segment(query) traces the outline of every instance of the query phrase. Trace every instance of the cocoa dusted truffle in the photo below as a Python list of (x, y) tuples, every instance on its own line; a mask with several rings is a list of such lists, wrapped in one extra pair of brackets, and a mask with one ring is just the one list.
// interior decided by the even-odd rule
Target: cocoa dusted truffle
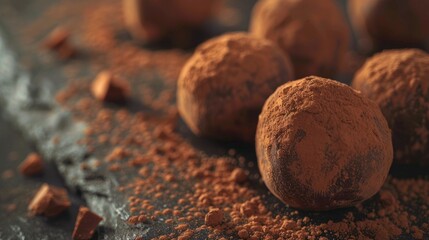
[(349, 13), (352, 24), (359, 38), (359, 42), (362, 48), (367, 51), (376, 50), (382, 48), (391, 48), (420, 47), (429, 49), (429, 1), (421, 0), (408, 0), (404, 1), (392, 0), (349, 0)]
[(380, 107), (392, 130), (393, 139), (393, 143), (395, 151), (395, 162), (400, 163), (418, 163), (422, 165), (429, 165), (429, 55), (421, 50), (409, 49), (404, 50), (393, 50), (385, 51), (376, 55), (369, 59), (356, 74), (353, 81), (352, 86), (377, 103)]
[(352, 206), (357, 204), (371, 197), (378, 192), (386, 179), (392, 162), (393, 154), (390, 129), (379, 108), (376, 104), (348, 86), (334, 81), (312, 76), (282, 85), (267, 100), (259, 117), (256, 139), (256, 148), (260, 172), (265, 183), (272, 193), (285, 203), (293, 207), (306, 210), (327, 210)]
[(326, 77), (330, 77), (339, 71), (349, 45), (349, 31), (344, 18), (333, 0), (260, 0), (255, 6), (252, 17), (250, 30), (256, 36), (265, 38), (270, 40), (277, 44), (282, 50), (290, 56), (295, 72), (297, 78), (312, 75), (316, 75)]
[(128, 29), (135, 39), (147, 42), (159, 40), (169, 34), (180, 31), (187, 28), (195, 28), (199, 27), (207, 21), (215, 12), (219, 3), (219, 0), (141, 0), (123, 0), (123, 7), (125, 23)]
[(280, 85), (292, 79), (292, 71), (288, 60), (277, 47), (266, 40), (253, 37), (245, 33), (231, 33), (210, 40), (199, 46), (194, 54), (188, 61), (183, 68), (178, 81), (177, 102), (179, 112), (186, 123), (195, 134), (219, 140), (239, 140), (253, 142), (258, 116), (265, 100)]

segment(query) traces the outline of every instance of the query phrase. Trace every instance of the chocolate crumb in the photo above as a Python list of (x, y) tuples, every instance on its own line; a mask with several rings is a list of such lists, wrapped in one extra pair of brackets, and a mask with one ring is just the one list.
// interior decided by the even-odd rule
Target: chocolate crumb
[(209, 226), (215, 226), (221, 224), (223, 220), (224, 216), (224, 214), (222, 210), (217, 208), (213, 208), (215, 209), (212, 209), (206, 214), (205, 219), (205, 224)]
[(4, 205), (3, 207), (5, 211), (11, 213), (9, 212), (14, 212), (16, 210), (17, 206), (15, 203), (11, 203), (11, 204)]
[(14, 172), (12, 170), (8, 169), (8, 170), (3, 171), (1, 176), (2, 178), (2, 179), (6, 180), (11, 178), (14, 177)]
[(242, 169), (241, 168), (237, 168), (233, 170), (231, 174), (231, 180), (237, 183), (242, 183), (246, 181), (247, 180), (247, 176), (246, 172)]

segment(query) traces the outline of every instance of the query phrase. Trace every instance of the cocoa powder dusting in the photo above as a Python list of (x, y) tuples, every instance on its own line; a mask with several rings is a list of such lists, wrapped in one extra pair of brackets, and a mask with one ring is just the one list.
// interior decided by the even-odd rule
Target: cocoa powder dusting
[[(403, 180), (392, 177), (387, 180), (379, 194), (355, 207), (321, 214), (295, 210), (276, 200), (263, 185), (255, 165), (254, 156), (244, 156), (239, 148), (233, 155), (225, 152), (214, 155), (202, 152), (195, 142), (186, 137), (186, 131), (180, 122), (175, 101), (176, 83), (179, 73), (189, 54), (179, 50), (166, 50), (152, 51), (136, 45), (132, 42), (116, 37), (125, 27), (122, 20), (120, 1), (97, 1), (62, 1), (55, 4), (35, 21), (21, 30), (28, 36), (24, 43), (30, 47), (40, 36), (40, 32), (48, 32), (55, 22), (66, 22), (70, 33), (79, 45), (79, 49), (88, 55), (83, 59), (65, 63), (61, 66), (71, 83), (57, 95), (58, 101), (72, 112), (75, 118), (88, 124), (86, 135), (80, 142), (90, 149), (92, 155), (99, 160), (93, 167), (103, 171), (112, 168), (111, 174), (118, 180), (119, 186), (112, 190), (124, 197), (128, 207), (128, 223), (137, 228), (150, 226), (151, 232), (135, 239), (238, 239), (379, 239), (398, 238), (403, 235), (426, 238), (429, 225), (420, 221), (428, 218), (429, 181), (423, 178)], [(119, 106), (106, 105), (91, 96), (90, 85), (95, 76), (86, 74), (90, 72), (97, 73), (105, 69), (128, 80), (133, 90), (130, 103)]]

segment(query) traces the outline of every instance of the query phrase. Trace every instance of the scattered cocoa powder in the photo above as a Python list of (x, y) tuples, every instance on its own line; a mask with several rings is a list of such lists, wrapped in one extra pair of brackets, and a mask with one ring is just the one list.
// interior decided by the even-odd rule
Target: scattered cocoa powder
[(420, 50), (412, 49), (407, 49), (403, 50), (390, 50), (377, 54), (369, 59), (356, 74), (353, 81), (352, 86), (377, 103), (380, 107), (392, 130), (393, 141), (395, 152), (395, 161), (398, 163), (412, 163), (429, 166), (429, 84), (429, 54)]
[(325, 77), (331, 77), (342, 70), (342, 65), (349, 46), (350, 38), (350, 34), (345, 19), (342, 14), (335, 1), (331, 0), (261, 0), (255, 6), (252, 15), (250, 31), (256, 36), (268, 39), (272, 41), (280, 47), (291, 59), (296, 77), (299, 78), (314, 75)]
[(22, 175), (27, 176), (32, 176), (39, 175), (44, 172), (43, 171), (44, 167), (43, 166), (43, 162), (42, 158), (39, 154), (35, 153), (30, 153), (26, 158), (19, 166), (19, 170)]
[(30, 215), (42, 215), (48, 217), (53, 217), (58, 215), (70, 207), (71, 204), (68, 198), (67, 192), (65, 189), (48, 185), (49, 184), (43, 184), (38, 191), (30, 203), (28, 207), (28, 212), (29, 210)]

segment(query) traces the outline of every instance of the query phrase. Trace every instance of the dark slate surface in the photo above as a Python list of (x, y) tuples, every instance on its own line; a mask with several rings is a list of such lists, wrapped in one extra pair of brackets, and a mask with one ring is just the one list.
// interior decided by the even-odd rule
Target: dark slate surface
[[(56, 0), (27, 1), (23, 0), (0, 0), (0, 96), (1, 108), (10, 123), (22, 132), (23, 137), (10, 129), (10, 125), (6, 125), (0, 120), (0, 153), (3, 158), (0, 162), (0, 170), (14, 169), (15, 177), (8, 180), (0, 180), (0, 204), (4, 205), (16, 201), (18, 208), (13, 214), (1, 210), (0, 221), (0, 239), (70, 239), (78, 204), (85, 204), (106, 219), (94, 239), (128, 239), (139, 235), (154, 236), (165, 229), (162, 222), (137, 228), (130, 227), (124, 223), (129, 215), (123, 195), (112, 191), (120, 182), (118, 176), (103, 170), (90, 173), (81, 171), (79, 165), (82, 161), (91, 162), (96, 156), (88, 155), (84, 146), (75, 143), (82, 138), (86, 123), (72, 121), (70, 113), (59, 106), (53, 99), (57, 90), (64, 87), (66, 80), (62, 71), (62, 63), (48, 63), (37, 54), (37, 47), (19, 45), (16, 40), (19, 36), (16, 29), (37, 16), (48, 5)], [(26, 203), (43, 181), (56, 185), (62, 185), (59, 175), (64, 180), (64, 184), (69, 188), (73, 202), (73, 208), (67, 213), (53, 220), (46, 221), (42, 218), (26, 218)], [(27, 179), (18, 175), (15, 170), (19, 162), (32, 148), (24, 144), (24, 138), (31, 141), (50, 163), (46, 175), (33, 179)], [(230, 146), (221, 146), (192, 137), (182, 123), (181, 128), (184, 135), (199, 148), (208, 153), (225, 153)], [(231, 0), (230, 2), (239, 6), (244, 15), (245, 23), (248, 19), (248, 14), (254, 1), (241, 1)], [(323, 222), (324, 218), (341, 218), (348, 210), (341, 210), (323, 215), (318, 215)], [(239, 152), (248, 157), (249, 161), (255, 162), (253, 150), (249, 148), (240, 148)], [(8, 160), (7, 154), (12, 151), (19, 153), (16, 161)], [(271, 207), (279, 202), (269, 194), (266, 201)], [(82, 74), (93, 77), (95, 73), (89, 72), (82, 62)], [(266, 193), (266, 188), (255, 184), (258, 191)], [(214, 27), (212, 32), (219, 32), (232, 29), (221, 29)], [(58, 145), (54, 144), (54, 139), (59, 136), (61, 140)], [(247, 29), (245, 24), (234, 29)], [(255, 174), (258, 170), (254, 167), (249, 169)], [(74, 196), (77, 192), (85, 202)], [(276, 211), (290, 211), (284, 208)]]
[[(90, 208), (101, 215), (106, 219), (101, 230), (104, 239), (110, 239), (112, 235), (128, 236), (128, 229), (121, 219), (127, 219), (128, 213), (124, 212), (125, 201), (115, 200), (111, 193), (114, 188), (115, 181), (107, 181), (96, 178), (88, 179), (81, 170), (78, 163), (91, 160), (84, 146), (75, 143), (83, 137), (84, 123), (73, 121), (70, 114), (57, 105), (54, 100), (55, 87), (49, 81), (49, 77), (37, 79), (19, 66), (15, 51), (6, 41), (7, 37), (5, 33), (1, 31), (0, 44), (0, 97), (2, 104), (2, 109), (10, 121), (23, 133), (26, 138), (34, 143), (47, 160), (52, 160), (66, 184), (73, 191), (78, 190), (83, 193), (83, 197)], [(14, 234), (2, 227), (0, 234), (6, 236), (12, 234), (11, 239), (33, 239), (32, 227), (41, 227), (39, 234), (47, 239), (69, 239), (73, 228), (74, 216), (63, 217), (57, 221), (67, 226), (62, 230), (50, 230), (49, 225), (43, 230), (42, 220), (33, 225), (28, 222), (21, 222), (25, 218), (25, 204), (20, 202), (19, 219), (15, 224), (5, 222), (4, 225), (13, 227)], [(18, 194), (12, 194), (14, 190), (7, 189), (5, 202), (15, 199), (24, 202), (28, 202), (37, 187), (32, 186), (33, 191), (22, 195)], [(21, 192), (28, 187), (17, 180), (18, 184), (11, 182), (5, 185), (20, 186)], [(58, 136), (62, 137), (59, 144), (54, 144), (54, 139)], [(69, 211), (76, 213), (76, 206)], [(2, 169), (8, 167), (2, 165)], [(116, 229), (114, 233), (112, 229)]]
[[(60, 216), (50, 220), (37, 217), (33, 218), (27, 217), (27, 206), (33, 195), (44, 181), (55, 186), (64, 186), (61, 176), (52, 162), (46, 162), (45, 167), (45, 173), (39, 177), (25, 178), (18, 173), (17, 168), (21, 160), (25, 158), (27, 154), (34, 150), (34, 147), (27, 143), (20, 132), (11, 127), (11, 124), (6, 122), (2, 115), (0, 119), (0, 175), (6, 171), (13, 171), (13, 177), (6, 179), (0, 177), (0, 239), (4, 240), (21, 239), (70, 239), (70, 234), (73, 229), (73, 224), (75, 220), (78, 207), (83, 202), (73, 194), (69, 195), (72, 202), (72, 206), (70, 210)], [(6, 210), (10, 204), (15, 204), (16, 209), (12, 211)]]

